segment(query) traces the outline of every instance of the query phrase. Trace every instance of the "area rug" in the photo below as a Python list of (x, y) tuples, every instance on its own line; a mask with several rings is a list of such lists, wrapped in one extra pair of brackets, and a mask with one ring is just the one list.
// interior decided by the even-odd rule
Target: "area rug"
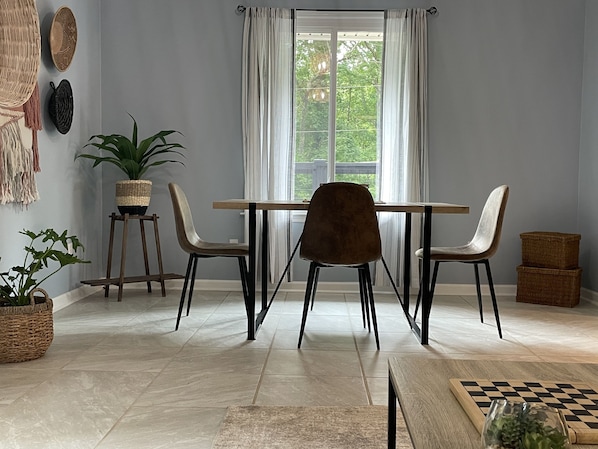
[[(213, 445), (213, 449), (369, 449), (383, 449), (387, 447), (387, 406), (323, 407), (251, 406), (234, 406), (228, 408), (222, 425)], [(403, 419), (398, 411), (397, 428), (397, 448), (408, 449), (412, 447)]]

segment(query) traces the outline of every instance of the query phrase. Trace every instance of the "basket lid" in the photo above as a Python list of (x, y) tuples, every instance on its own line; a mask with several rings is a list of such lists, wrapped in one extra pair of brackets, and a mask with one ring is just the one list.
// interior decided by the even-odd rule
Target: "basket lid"
[(49, 41), (52, 59), (56, 68), (60, 71), (64, 71), (70, 66), (76, 49), (77, 39), (77, 27), (75, 18), (71, 9), (63, 5), (54, 15), (50, 29)]
[(22, 106), (30, 98), (36, 86), (41, 57), (41, 42), (39, 20), (35, 0), (0, 0), (0, 46), (0, 101), (0, 107), (11, 108)]
[(55, 87), (54, 83), (50, 81), (50, 85), (53, 90), (50, 98), (48, 111), (51, 119), (60, 133), (65, 134), (69, 131), (72, 123), (74, 103), (72, 89), (69, 81), (65, 79), (59, 83), (58, 87)]

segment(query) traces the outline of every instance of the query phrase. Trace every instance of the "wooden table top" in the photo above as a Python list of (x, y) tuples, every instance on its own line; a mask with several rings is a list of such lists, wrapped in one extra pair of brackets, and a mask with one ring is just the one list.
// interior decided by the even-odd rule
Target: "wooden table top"
[[(481, 449), (481, 437), (464, 410), (450, 390), (449, 379), (454, 378), (517, 379), (572, 382), (583, 382), (598, 386), (598, 364), (471, 360), (425, 359), (406, 356), (389, 359), (389, 374), (395, 388), (400, 406), (412, 439), (414, 449)], [(597, 449), (597, 445), (574, 444), (571, 449)]]
[[(309, 201), (293, 200), (260, 200), (238, 199), (228, 199), (228, 200), (213, 201), (213, 209), (224, 209), (243, 210), (248, 209), (250, 203), (256, 203), (256, 210), (307, 210), (309, 206)], [(468, 214), (469, 212), (469, 206), (448, 203), (428, 202), (400, 202), (396, 203), (376, 202), (375, 205), (377, 211), (382, 212), (400, 212), (423, 213), (426, 206), (430, 206), (433, 213)]]

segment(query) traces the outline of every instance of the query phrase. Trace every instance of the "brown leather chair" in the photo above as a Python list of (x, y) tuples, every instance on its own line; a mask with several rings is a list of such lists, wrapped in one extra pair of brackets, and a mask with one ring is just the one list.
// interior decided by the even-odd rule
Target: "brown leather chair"
[(367, 188), (358, 184), (343, 182), (335, 182), (321, 185), (315, 192), (310, 202), (301, 239), (300, 258), (310, 261), (298, 347), (301, 347), (310, 300), (313, 306), (318, 279), (319, 269), (326, 267), (346, 267), (358, 269), (362, 314), (372, 317), (377, 348), (379, 349), (379, 340), (372, 285), (369, 264), (381, 258), (381, 244), (377, 217), (373, 198)]
[(245, 257), (249, 255), (248, 245), (236, 243), (213, 243), (202, 240), (198, 235), (195, 229), (191, 212), (186, 196), (181, 188), (176, 183), (169, 183), (169, 189), (173, 206), (177, 237), (180, 246), (189, 256), (187, 268), (182, 292), (179, 307), (175, 330), (178, 330), (184, 304), (186, 291), (190, 280), (187, 309), (187, 316), (189, 315), (194, 286), (198, 258), (227, 257), (234, 257), (238, 259), (245, 306), (248, 307), (248, 272)]
[[(503, 185), (494, 189), (490, 194), (483, 209), (474, 237), (465, 245), (454, 247), (431, 247), (430, 258), (435, 262), (431, 284), (431, 289), (430, 293), (433, 297), (440, 262), (457, 262), (470, 263), (474, 265), (478, 303), (481, 322), (483, 322), (482, 298), (478, 265), (483, 264), (486, 270), (499, 337), (502, 338), (502, 333), (498, 309), (489, 260), (497, 251), (499, 244), (504, 216), (509, 193), (509, 186)], [(416, 252), (417, 257), (423, 258), (423, 249), (419, 248)], [(419, 307), (419, 297), (417, 303)]]

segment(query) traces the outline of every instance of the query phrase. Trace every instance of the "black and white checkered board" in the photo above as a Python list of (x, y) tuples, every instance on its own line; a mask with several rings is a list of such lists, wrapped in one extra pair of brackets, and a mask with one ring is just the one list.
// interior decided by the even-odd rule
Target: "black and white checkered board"
[(571, 442), (582, 444), (598, 444), (598, 393), (595, 388), (583, 383), (551, 381), (497, 380), (479, 379), (450, 379), (450, 388), (478, 430), (482, 430), (486, 414), (493, 399), (500, 399), (505, 398), (515, 401), (538, 402), (560, 409), (564, 416), (570, 431)]

